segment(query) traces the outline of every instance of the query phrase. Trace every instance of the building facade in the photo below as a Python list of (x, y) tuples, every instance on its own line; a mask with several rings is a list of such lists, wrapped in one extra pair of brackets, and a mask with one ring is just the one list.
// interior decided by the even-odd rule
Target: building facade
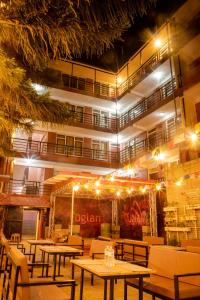
[[(44, 125), (37, 121), (34, 131), (30, 136), (18, 130), (13, 137), (11, 148), (13, 155), (1, 160), (2, 193), (11, 195), (8, 201), (5, 197), (1, 199), (2, 205), (15, 203), (11, 196), (17, 195), (19, 203), (24, 206), (43, 207), (45, 212), (49, 207), (48, 200), (51, 187), (44, 183), (47, 179), (65, 172), (88, 172), (101, 175), (114, 174), (144, 179), (155, 179), (162, 183), (162, 189), (166, 189), (166, 195), (164, 213), (165, 219), (162, 225), (167, 234), (168, 239), (176, 239), (200, 236), (200, 201), (199, 180), (200, 168), (198, 139), (200, 116), (200, 65), (199, 48), (200, 44), (199, 23), (200, 3), (196, 0), (188, 0), (146, 43), (142, 48), (137, 51), (117, 73), (110, 72), (72, 61), (60, 60), (52, 61), (40, 80), (48, 89), (52, 98), (69, 104), (71, 118), (66, 121), (66, 125)], [(36, 83), (35, 88), (40, 92), (45, 88)], [(30, 198), (33, 194), (39, 196), (33, 198), (30, 205)]]

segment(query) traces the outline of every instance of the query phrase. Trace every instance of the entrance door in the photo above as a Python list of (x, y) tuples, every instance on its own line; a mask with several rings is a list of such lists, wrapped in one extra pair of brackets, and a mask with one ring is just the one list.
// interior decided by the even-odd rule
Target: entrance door
[(22, 233), (23, 239), (36, 239), (37, 237), (37, 232), (38, 218), (39, 212), (35, 210), (25, 210), (24, 208), (23, 213), (23, 218), (22, 229)]

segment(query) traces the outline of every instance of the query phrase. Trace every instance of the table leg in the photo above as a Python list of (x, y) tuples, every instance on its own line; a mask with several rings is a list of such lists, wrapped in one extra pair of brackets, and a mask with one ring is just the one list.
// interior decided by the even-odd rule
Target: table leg
[[(44, 264), (45, 260), (45, 253), (43, 250), (41, 256), (41, 260)], [(44, 275), (44, 266), (42, 266), (42, 278)]]
[(53, 274), (53, 279), (55, 282), (56, 272), (56, 268), (57, 256), (58, 255), (54, 254), (54, 261)]
[(81, 275), (80, 290), (80, 300), (84, 299), (83, 298), (83, 292), (84, 278), (84, 269), (81, 269)]
[[(72, 279), (74, 279), (74, 272), (75, 266), (76, 265), (72, 264), (72, 271), (71, 269), (72, 275)], [(74, 257), (73, 256), (73, 258), (74, 258)]]
[(109, 300), (114, 300), (114, 280), (112, 277), (110, 280), (110, 295)]
[(104, 300), (107, 300), (107, 281), (105, 278), (104, 283)]
[(143, 300), (143, 277), (139, 277), (139, 300)]
[(60, 276), (60, 271), (61, 259), (61, 255), (59, 255), (58, 262), (58, 276)]

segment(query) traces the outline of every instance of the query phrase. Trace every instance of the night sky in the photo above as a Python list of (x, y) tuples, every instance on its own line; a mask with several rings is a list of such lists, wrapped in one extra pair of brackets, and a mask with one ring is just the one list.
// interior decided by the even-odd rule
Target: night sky
[(113, 48), (106, 51), (102, 56), (98, 57), (93, 56), (92, 58), (88, 58), (83, 55), (81, 59), (72, 58), (73, 60), (78, 61), (92, 65), (98, 67), (112, 71), (116, 71), (137, 51), (151, 36), (174, 12), (179, 7), (186, 1), (184, 0), (157, 0), (157, 4), (151, 8), (145, 16), (136, 18), (134, 24), (124, 33), (122, 37), (123, 41), (116, 41)]

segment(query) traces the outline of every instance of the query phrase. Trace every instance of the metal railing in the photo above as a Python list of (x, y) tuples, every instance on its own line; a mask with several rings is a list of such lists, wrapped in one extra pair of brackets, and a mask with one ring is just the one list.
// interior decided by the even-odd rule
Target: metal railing
[[(94, 80), (71, 75), (60, 72), (58, 78), (59, 76), (59, 81), (56, 80), (52, 81), (52, 79), (48, 79), (48, 76), (44, 76), (43, 80), (45, 81), (47, 85), (59, 86), (61, 88), (87, 95), (114, 101), (118, 98), (120, 99), (124, 94), (132, 88), (136, 86), (140, 81), (146, 77), (158, 66), (168, 58), (169, 54), (169, 47), (167, 42), (145, 62), (120, 85), (121, 86), (116, 87), (116, 85), (108, 84), (95, 81)], [(49, 69), (48, 73), (49, 72), (54, 72), (54, 69)]]
[(163, 145), (169, 142), (174, 138), (177, 133), (177, 131), (181, 129), (181, 125), (182, 124), (178, 123), (177, 124), (172, 126), (172, 125), (165, 130), (159, 131), (152, 135), (150, 135), (146, 138), (142, 140), (137, 140), (137, 138), (134, 140), (133, 145), (124, 148), (120, 153), (120, 163), (122, 164), (133, 161), (133, 160), (149, 151), (153, 151), (156, 147)]
[(114, 100), (116, 97), (116, 87), (110, 84), (107, 84), (98, 82), (91, 80), (86, 79), (62, 73), (61, 72), (61, 77), (62, 83), (64, 88), (67, 88), (71, 90), (77, 90), (85, 94), (93, 96), (110, 100)]
[(81, 160), (86, 160), (84, 159), (95, 161), (99, 161), (111, 163), (115, 163), (119, 161), (117, 152), (107, 151), (88, 148), (71, 146), (65, 145), (61, 145), (52, 143), (29, 140), (13, 138), (12, 143), (12, 149), (14, 152), (30, 154), (33, 159), (33, 157), (37, 158), (37, 156), (47, 156), (48, 161), (49, 160), (53, 159), (48, 156), (51, 155), (58, 156), (63, 155), (64, 159), (71, 157), (77, 157)]
[(93, 127), (91, 128), (94, 129), (105, 129), (109, 131), (116, 132), (117, 130), (117, 118), (113, 117), (109, 118), (111, 117), (104, 116), (97, 114), (91, 114), (82, 112), (78, 112), (70, 110), (69, 111), (71, 116), (71, 120), (69, 125), (79, 125), (83, 126), (84, 125)]
[(3, 192), (8, 194), (27, 195), (41, 196), (46, 195), (50, 195), (51, 191), (51, 186), (42, 184), (41, 182), (34, 181), (16, 180), (12, 179), (7, 183), (5, 183), (3, 188)]
[(141, 80), (148, 76), (151, 72), (155, 70), (156, 67), (162, 63), (168, 58), (169, 54), (169, 46), (167, 41), (157, 52), (156, 52), (138, 69), (132, 74), (127, 78), (127, 80), (122, 83), (117, 89), (117, 97), (120, 98), (129, 90), (136, 86)]
[(141, 100), (127, 112), (119, 117), (119, 129), (125, 128), (131, 124), (139, 118), (142, 118), (145, 114), (154, 110), (158, 108), (163, 105), (163, 104), (168, 98), (168, 97), (172, 96), (174, 92), (176, 89), (176, 83), (175, 79), (173, 79), (164, 84), (151, 95), (148, 97)]

